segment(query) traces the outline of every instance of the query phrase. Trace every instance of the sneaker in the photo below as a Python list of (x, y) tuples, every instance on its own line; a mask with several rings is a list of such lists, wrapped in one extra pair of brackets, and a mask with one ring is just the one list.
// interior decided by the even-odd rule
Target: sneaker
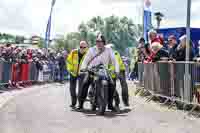
[(116, 112), (120, 112), (120, 107), (119, 106), (115, 106), (115, 110)]
[(75, 105), (70, 105), (71, 108), (74, 109), (76, 108)]
[(78, 106), (80, 107), (76, 108), (76, 110), (80, 112), (83, 111), (83, 107)]
[(127, 102), (126, 102), (123, 104), (127, 107), (129, 107), (131, 105)]
[(112, 111), (116, 111), (116, 109), (112, 106), (108, 106), (108, 109)]

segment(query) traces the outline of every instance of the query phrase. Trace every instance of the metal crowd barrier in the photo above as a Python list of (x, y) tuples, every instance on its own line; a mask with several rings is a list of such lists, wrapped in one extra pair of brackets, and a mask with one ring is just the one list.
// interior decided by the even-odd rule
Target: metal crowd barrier
[(150, 63), (146, 64), (138, 63), (139, 84), (140, 87), (143, 87), (144, 90), (149, 92), (150, 93), (152, 97), (155, 96), (166, 98), (168, 100), (176, 101), (181, 101), (188, 104), (195, 104), (199, 105), (200, 103), (200, 63), (191, 62), (187, 63), (189, 64), (189, 76), (190, 74), (189, 83), (190, 89), (186, 91), (184, 78), (185, 76), (185, 62), (158, 62), (154, 63)]
[(38, 70), (35, 62), (28, 63), (26, 64), (15, 63), (5, 62), (0, 62), (0, 92), (3, 90), (8, 89), (17, 88), (18, 84), (19, 86), (23, 86), (30, 85), (37, 82), (38, 83), (52, 82), (56, 81), (57, 77), (56, 72), (58, 67), (55, 63), (49, 62), (44, 63), (42, 64), (43, 68), (43, 70)]

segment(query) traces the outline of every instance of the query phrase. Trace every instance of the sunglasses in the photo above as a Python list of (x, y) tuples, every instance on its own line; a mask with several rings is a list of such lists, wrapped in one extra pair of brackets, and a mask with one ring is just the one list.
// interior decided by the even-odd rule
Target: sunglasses
[(96, 43), (100, 43), (104, 41), (101, 41), (97, 40)]
[(84, 49), (88, 47), (86, 47), (80, 46), (80, 49)]

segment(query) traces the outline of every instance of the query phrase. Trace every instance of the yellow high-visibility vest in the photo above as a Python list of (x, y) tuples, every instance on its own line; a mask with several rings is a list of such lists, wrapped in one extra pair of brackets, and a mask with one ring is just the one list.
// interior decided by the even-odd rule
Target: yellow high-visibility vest
[(68, 72), (70, 72), (73, 76), (77, 77), (75, 76), (79, 76), (78, 75), (80, 68), (81, 65), (83, 60), (86, 53), (86, 51), (84, 54), (80, 62), (80, 65), (78, 61), (79, 61), (78, 53), (78, 49), (73, 49), (75, 50), (72, 50), (70, 54), (68, 56), (66, 62), (67, 62), (66, 65), (67, 63), (67, 68)]
[[(114, 51), (115, 57), (117, 61), (120, 66), (120, 71), (125, 71), (125, 66), (123, 62), (119, 53), (120, 52)], [(115, 66), (111, 64), (108, 66), (108, 67), (112, 74), (111, 73), (112, 77), (112, 78), (116, 78), (116, 74), (114, 73), (115, 69)]]

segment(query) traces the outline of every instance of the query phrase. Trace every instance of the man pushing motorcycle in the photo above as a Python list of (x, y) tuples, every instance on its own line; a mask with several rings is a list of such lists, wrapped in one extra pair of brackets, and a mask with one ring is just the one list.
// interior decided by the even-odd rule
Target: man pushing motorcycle
[[(119, 65), (116, 59), (113, 51), (111, 48), (107, 48), (105, 47), (106, 43), (106, 39), (105, 38), (102, 34), (98, 34), (96, 38), (96, 46), (90, 48), (85, 56), (80, 69), (82, 71), (93, 68), (101, 64), (105, 66), (109, 66), (107, 65), (112, 64), (116, 67), (115, 68), (116, 75), (119, 75), (120, 69), (119, 70)], [(79, 86), (81, 88), (79, 88), (80, 90), (78, 96), (79, 94), (79, 109), (83, 109), (83, 105), (85, 100), (87, 96), (89, 86), (91, 85), (92, 81), (88, 80), (87, 82), (83, 82), (85, 78), (86, 75), (84, 73), (80, 74), (80, 79), (79, 81), (83, 84)], [(113, 96), (115, 91), (113, 87), (108, 87), (108, 96), (107, 101), (108, 109), (112, 110), (116, 110), (115, 109), (113, 106)], [(97, 93), (96, 95), (102, 95)], [(103, 114), (105, 112), (99, 112)], [(102, 103), (97, 103), (100, 104)], [(108, 84), (110, 84), (109, 82)]]

